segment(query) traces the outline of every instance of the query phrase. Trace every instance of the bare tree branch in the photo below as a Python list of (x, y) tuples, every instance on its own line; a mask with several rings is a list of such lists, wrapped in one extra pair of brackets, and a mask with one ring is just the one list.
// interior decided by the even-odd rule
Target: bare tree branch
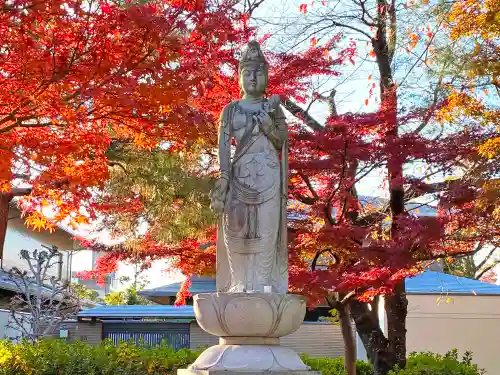
[[(44, 248), (48, 250), (21, 250), (21, 259), (25, 261), (28, 270), (22, 270), (15, 267), (10, 270), (9, 275), (17, 290), (17, 294), (11, 299), (10, 308), (10, 317), (8, 326), (20, 332), (22, 337), (32, 341), (52, 333), (57, 325), (74, 312), (74, 307), (79, 307), (79, 300), (69, 292), (69, 283), (61, 281), (53, 276), (48, 276), (49, 271), (60, 264), (61, 254), (56, 247)], [(27, 312), (22, 314), (19, 312)]]
[[(485, 266), (494, 254), (497, 249), (497, 247), (495, 246), (481, 262), (477, 265), (477, 269), (480, 270)], [(481, 249), (483, 248), (484, 244), (482, 243), (480, 243), (476, 249), (475, 252), (477, 252)]]
[(294, 116), (303, 120), (308, 127), (315, 131), (319, 131), (324, 129), (324, 126), (315, 120), (307, 111), (303, 109), (298, 105), (289, 99), (285, 99), (282, 103), (287, 110)]
[(498, 260), (494, 262), (486, 267), (478, 273), (478, 274), (474, 277), (479, 280), (481, 278), (489, 271), (495, 267), (496, 265), (500, 264), (500, 260)]

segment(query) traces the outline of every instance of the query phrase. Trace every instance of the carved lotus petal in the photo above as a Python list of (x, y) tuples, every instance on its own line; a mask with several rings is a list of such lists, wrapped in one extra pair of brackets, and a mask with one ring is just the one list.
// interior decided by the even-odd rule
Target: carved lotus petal
[(281, 337), (290, 334), (298, 329), (303, 322), (306, 306), (304, 297), (290, 294), (285, 295), (270, 293), (207, 293), (194, 295), (194, 309), (197, 320), (201, 328), (214, 335), (221, 337)]

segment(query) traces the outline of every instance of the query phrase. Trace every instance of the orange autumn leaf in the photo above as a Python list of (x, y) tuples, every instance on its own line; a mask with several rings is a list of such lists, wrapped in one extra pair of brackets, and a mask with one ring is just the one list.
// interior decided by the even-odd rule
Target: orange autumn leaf
[[(1, 72), (8, 79), (8, 84), (0, 85), (0, 99), (3, 121), (0, 134), (0, 190), (7, 192), (14, 186), (11, 171), (13, 161), (19, 164), (19, 170), (33, 172), (22, 183), (30, 191), (20, 198), (27, 216), (37, 211), (51, 212), (50, 219), (39, 215), (27, 218), (26, 224), (37, 229), (49, 227), (50, 220), (65, 222), (83, 207), (92, 219), (100, 214), (97, 195), (102, 193), (112, 173), (109, 158), (111, 149), (117, 143), (144, 150), (158, 149), (166, 141), (174, 143), (171, 152), (179, 152), (204, 142), (204, 148), (212, 147), (217, 140), (216, 120), (224, 105), (239, 93), (236, 83), (228, 90), (230, 76), (220, 72), (221, 61), (227, 60), (228, 51), (240, 49), (253, 35), (253, 31), (240, 28), (245, 17), (229, 6), (229, 2), (217, 2), (207, 11), (205, 1), (160, 0), (153, 2), (134, 2), (133, 6), (119, 6), (117, 2), (96, 0), (95, 6), (89, 7), (76, 0), (46, 2), (30, 0), (11, 7), (6, 6), (1, 9), (2, 50), (8, 51)], [(286, 95), (307, 91), (301, 81), (313, 71), (330, 75), (338, 60), (321, 58), (331, 54), (328, 50), (317, 48), (307, 54), (291, 54), (277, 59), (293, 68), (285, 86)], [(84, 224), (88, 219), (75, 217), (74, 222)], [(300, 6), (302, 14), (307, 14), (307, 3)], [(35, 127), (32, 119), (43, 121)], [(186, 75), (179, 76), (179, 66)], [(8, 151), (16, 147), (16, 154)], [(311, 43), (319, 43), (316, 37)], [(45, 7), (49, 3), (56, 6)]]
[(73, 220), (78, 224), (88, 224), (89, 222), (88, 218), (84, 216), (80, 215), (78, 216)]
[(5, 180), (0, 180), (0, 192), (6, 193), (10, 191), (11, 190), (10, 183), (9, 181)]
[(43, 218), (41, 214), (37, 212), (34, 212), (26, 218), (25, 223), (28, 226), (33, 228), (33, 230), (37, 230), (40, 231), (41, 229), (45, 229), (47, 224), (47, 219)]
[(411, 33), (409, 36), (410, 39), (409, 44), (411, 49), (414, 49), (417, 45), (421, 38), (419, 34), (415, 33)]
[(55, 232), (57, 228), (55, 224), (50, 222), (47, 222), (44, 229), (48, 231), (50, 232), (48, 233), (53, 233)]

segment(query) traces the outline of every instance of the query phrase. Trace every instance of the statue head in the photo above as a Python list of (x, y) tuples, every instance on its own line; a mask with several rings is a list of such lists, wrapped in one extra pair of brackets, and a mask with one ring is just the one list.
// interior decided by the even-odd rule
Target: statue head
[(262, 96), (265, 92), (267, 88), (268, 76), (268, 64), (263, 54), (257, 41), (252, 41), (247, 44), (247, 48), (243, 53), (239, 63), (239, 67), (238, 71), (239, 77), (239, 83), (240, 87), (245, 94), (249, 96)]

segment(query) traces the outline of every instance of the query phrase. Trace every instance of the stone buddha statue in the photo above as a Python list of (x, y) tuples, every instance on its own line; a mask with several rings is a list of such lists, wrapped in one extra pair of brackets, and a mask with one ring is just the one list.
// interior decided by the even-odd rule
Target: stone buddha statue
[(288, 132), (278, 96), (267, 97), (268, 64), (257, 42), (249, 42), (239, 64), (239, 84), (243, 94), (241, 99), (231, 102), (223, 109), (220, 120), (219, 143), (220, 176), (212, 193), (212, 208), (220, 213), (217, 237), (217, 293), (201, 293), (193, 296), (193, 307), (199, 326), (208, 333), (219, 337), (219, 344), (209, 347), (186, 369), (178, 369), (178, 375), (197, 375), (201, 374), (216, 375), (226, 374), (231, 375), (246, 373), (252, 375), (273, 374), (322, 375), (310, 369), (292, 349), (280, 345), (280, 337), (289, 335), (300, 327), (306, 313), (306, 297), (288, 293), (288, 257), (286, 231), (287, 184), (288, 180), (287, 143)]
[(219, 133), (219, 150), (220, 176), (212, 193), (212, 208), (220, 213), (217, 238), (217, 292), (263, 292), (271, 287), (271, 292), (285, 294), (288, 288), (288, 256), (286, 230), (287, 184), (288, 178), (287, 147), (287, 130), (284, 114), (280, 106), (280, 97), (275, 95), (269, 98), (265, 96), (268, 80), (268, 64), (257, 42), (253, 41), (248, 43), (239, 63), (239, 84), (243, 95), (241, 99), (232, 102), (225, 107), (221, 114)]

